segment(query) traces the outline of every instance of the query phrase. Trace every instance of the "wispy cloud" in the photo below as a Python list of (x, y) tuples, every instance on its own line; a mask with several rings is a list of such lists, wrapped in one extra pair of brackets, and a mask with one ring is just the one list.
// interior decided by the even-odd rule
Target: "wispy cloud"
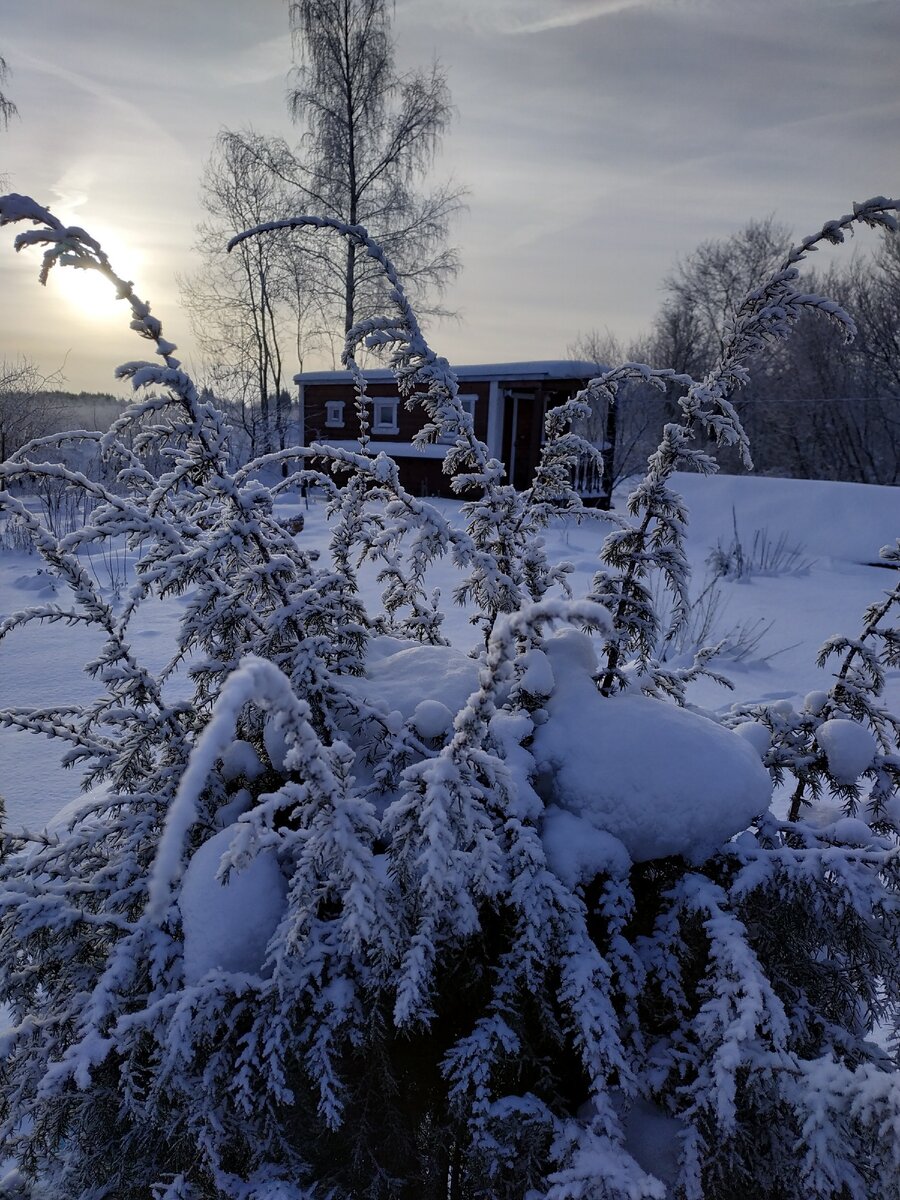
[[(527, 18), (510, 21), (509, 31), (518, 34), (534, 34), (562, 28), (569, 28), (626, 10), (646, 5), (647, 0), (561, 0), (551, 13), (541, 12), (532, 19)], [(516, 5), (520, 12), (523, 7)], [(530, 5), (525, 9), (537, 7)]]
[(218, 58), (206, 63), (207, 73), (215, 72), (218, 79), (232, 85), (247, 85), (260, 84), (285, 75), (292, 61), (292, 47), (290, 35), (286, 33), (242, 48), (239, 54), (233, 54), (225, 58)]
[[(689, 0), (548, 0), (497, 0), (456, 0), (449, 6), (445, 0), (397, 0), (397, 7), (403, 11), (404, 19), (417, 20), (437, 29), (466, 27), (482, 36), (532, 34), (573, 27), (631, 9), (680, 4)], [(690, 0), (695, 3), (715, 0)]]
[(60, 177), (51, 186), (51, 192), (58, 202), (60, 209), (66, 213), (68, 219), (71, 220), (77, 210), (87, 203), (90, 191), (96, 177), (96, 171), (88, 162), (82, 160), (69, 165)]
[(7, 40), (5, 50), (18, 63), (69, 85), (101, 102), (107, 114), (118, 113), (134, 129), (139, 129), (156, 147), (182, 155), (186, 153), (184, 148), (167, 127), (147, 110), (97, 80), (61, 65), (29, 53), (21, 46)]

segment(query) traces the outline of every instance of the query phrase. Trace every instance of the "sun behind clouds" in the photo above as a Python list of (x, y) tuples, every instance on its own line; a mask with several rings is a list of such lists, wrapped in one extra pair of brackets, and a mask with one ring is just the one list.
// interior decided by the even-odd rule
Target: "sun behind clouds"
[(67, 302), (84, 317), (93, 320), (106, 320), (113, 319), (121, 309), (117, 307), (115, 288), (96, 271), (57, 266), (53, 271), (47, 286), (63, 295)]
[[(113, 284), (97, 270), (59, 263), (50, 273), (47, 287), (57, 294), (63, 296), (69, 306), (86, 320), (93, 322), (104, 322), (121, 321), (127, 314), (127, 305), (117, 299), (116, 290)], [(125, 278), (139, 279), (139, 257), (130, 247), (127, 254), (120, 250), (122, 243), (113, 235), (104, 235), (98, 238), (114, 270)]]

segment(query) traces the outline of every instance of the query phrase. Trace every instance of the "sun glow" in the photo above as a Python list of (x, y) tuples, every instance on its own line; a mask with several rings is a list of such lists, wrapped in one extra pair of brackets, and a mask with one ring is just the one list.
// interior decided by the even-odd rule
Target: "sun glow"
[[(75, 309), (83, 318), (92, 322), (102, 322), (120, 320), (127, 316), (127, 306), (124, 301), (117, 300), (115, 287), (106, 277), (96, 270), (57, 264), (51, 271), (48, 286), (63, 297), (71, 308)], [(114, 239), (101, 239), (101, 243), (108, 255), (113, 268), (126, 278), (136, 279), (134, 253), (126, 256), (130, 274), (126, 273)]]

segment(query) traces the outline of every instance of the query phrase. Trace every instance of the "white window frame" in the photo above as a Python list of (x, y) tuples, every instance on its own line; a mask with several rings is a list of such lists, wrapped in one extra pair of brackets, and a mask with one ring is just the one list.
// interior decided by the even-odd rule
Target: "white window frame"
[(326, 401), (325, 407), (326, 411), (325, 427), (330, 428), (344, 428), (344, 413), (345, 401)]
[[(399, 430), (398, 421), (398, 413), (399, 399), (388, 397), (373, 397), (372, 433), (397, 434)], [(390, 418), (385, 420), (382, 411), (385, 407), (390, 410)]]
[[(473, 419), (473, 429), (474, 431), (475, 408), (478, 397), (477, 393), (459, 393), (457, 397), (464, 411), (468, 413)], [(454, 436), (450, 435), (446, 435), (438, 438), (439, 444), (453, 444), (456, 440)]]

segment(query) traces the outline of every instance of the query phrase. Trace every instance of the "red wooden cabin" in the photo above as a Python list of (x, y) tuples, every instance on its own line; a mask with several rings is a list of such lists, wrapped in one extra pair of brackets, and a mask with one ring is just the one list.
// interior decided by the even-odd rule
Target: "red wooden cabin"
[[(462, 366), (454, 368), (459, 382), (459, 397), (472, 413), (476, 435), (489, 446), (491, 454), (506, 464), (509, 479), (519, 490), (528, 487), (540, 452), (546, 410), (568, 399), (600, 372), (597, 364), (577, 361), (545, 361)], [(408, 412), (401, 401), (391, 372), (385, 368), (365, 371), (371, 407), (371, 448), (384, 450), (397, 460), (404, 486), (417, 495), (450, 495), (449, 482), (441, 470), (446, 445), (434, 444), (421, 451), (412, 446), (412, 439), (423, 422), (421, 411)], [(348, 371), (298, 373), (300, 423), (303, 446), (318, 441), (349, 449), (358, 448), (353, 384)], [(589, 472), (575, 482), (586, 499), (599, 496), (599, 473)]]

